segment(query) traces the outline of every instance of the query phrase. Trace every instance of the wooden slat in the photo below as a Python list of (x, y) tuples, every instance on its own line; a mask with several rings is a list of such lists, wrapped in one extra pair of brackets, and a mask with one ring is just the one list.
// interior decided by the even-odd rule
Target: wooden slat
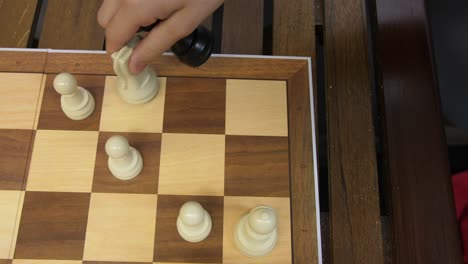
[(274, 0), (273, 35), (273, 55), (307, 56), (315, 58), (315, 43), (314, 10), (314, 2), (310, 0), (297, 0), (293, 1), (285, 0)]
[[(270, 79), (275, 80), (286, 80), (307, 64), (306, 60), (273, 59), (237, 58), (232, 58), (212, 57), (203, 65), (196, 68), (190, 67), (179, 62), (177, 58), (171, 55), (165, 55), (155, 60), (151, 65), (160, 76), (210, 77), (217, 78), (223, 77), (236, 78)], [(45, 73), (52, 73), (69, 72), (79, 74), (105, 74), (114, 75), (111, 59), (105, 54), (89, 54), (77, 53), (73, 54), (67, 53), (48, 53)]]
[(100, 5), (101, 1), (91, 0), (84, 0), (80, 1), (72, 0), (49, 0), (45, 16), (44, 24), (42, 30), (39, 43), (39, 48), (72, 49), (95, 50), (102, 50), (104, 41), (104, 32), (97, 22), (97, 12)]
[(323, 0), (314, 0), (314, 12), (315, 24), (316, 26), (323, 25), (324, 16), (323, 11)]
[(23, 48), (27, 47), (28, 42), (32, 27), (37, 5), (37, 0), (4, 0), (0, 2), (0, 26), (0, 47), (14, 47)]
[(428, 38), (428, 22), (424, 0), (376, 0), (378, 31), (377, 35), (378, 59), (382, 73), (382, 91), (385, 117), (383, 122), (386, 129), (386, 144), (387, 176), (389, 177), (394, 239), (394, 263), (410, 263), (414, 264), (431, 263), (462, 263), (461, 245), (457, 225), (449, 169), (448, 157), (444, 134), (439, 94), (432, 65), (431, 49)]
[(292, 228), (294, 236), (292, 240), (293, 256), (293, 263), (318, 263), (317, 249), (317, 228), (315, 204), (314, 187), (314, 168), (312, 142), (311, 113), (309, 89), (309, 67), (305, 66), (288, 80), (288, 105), (294, 106), (294, 109), (289, 109), (288, 113), (289, 127), (290, 155), (291, 195)]
[(371, 89), (368, 37), (368, 28), (364, 1), (358, 0), (330, 0), (325, 2), (325, 57), (328, 133), (328, 141), (329, 145), (328, 154), (329, 173), (332, 263), (360, 264), (364, 263), (383, 264), (383, 250), (380, 217), (378, 183), (376, 164), (375, 139), (372, 116)]
[(222, 53), (241, 54), (262, 54), (263, 46), (263, 0), (226, 0), (224, 4), (223, 19), (222, 42), (221, 49)]
[(23, 72), (38, 73), (42, 73), (45, 67), (46, 58), (47, 54), (46, 51), (42, 52), (43, 51), (32, 52), (34, 51), (0, 51), (0, 72)]

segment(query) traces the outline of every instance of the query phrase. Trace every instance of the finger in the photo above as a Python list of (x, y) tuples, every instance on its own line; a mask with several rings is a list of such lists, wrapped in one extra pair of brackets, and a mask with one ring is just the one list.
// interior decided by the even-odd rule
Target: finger
[(148, 63), (169, 49), (176, 42), (182, 38), (190, 34), (197, 26), (196, 19), (189, 20), (188, 9), (182, 9), (175, 13), (166, 20), (157, 25), (137, 46), (132, 54), (129, 64), (130, 71), (134, 74), (141, 72)]
[(139, 14), (137, 14), (135, 8), (131, 8), (127, 5), (122, 5), (119, 9), (115, 15), (111, 19), (106, 28), (106, 50), (111, 54), (118, 50), (128, 42), (135, 34), (141, 25), (145, 23), (144, 17)]
[(121, 4), (121, 0), (104, 0), (102, 4), (99, 9), (97, 16), (97, 20), (100, 26), (104, 28), (106, 28), (109, 22), (118, 10)]

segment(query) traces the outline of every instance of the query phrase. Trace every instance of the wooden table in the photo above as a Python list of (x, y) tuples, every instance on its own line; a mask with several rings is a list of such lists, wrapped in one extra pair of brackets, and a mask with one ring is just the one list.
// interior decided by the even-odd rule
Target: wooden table
[[(321, 197), (329, 215), (329, 232), (324, 233), (324, 263), (384, 263), (384, 248), (389, 249), (389, 260), (395, 263), (461, 263), (461, 247), (454, 209), (447, 154), (440, 109), (440, 100), (431, 58), (430, 34), (423, 0), (314, 0), (227, 0), (222, 8), (205, 21), (205, 25), (213, 30), (216, 40), (215, 51), (224, 53), (311, 56), (315, 64), (315, 96), (318, 100), (319, 148), (323, 154), (320, 171), (321, 185), (325, 187)], [(95, 20), (100, 1), (52, 0), (47, 1), (29, 0), (0, 0), (0, 47), (75, 49), (102, 50), (104, 43), (104, 34)], [(387, 227), (381, 221), (389, 218), (390, 238), (382, 239), (382, 231)]]

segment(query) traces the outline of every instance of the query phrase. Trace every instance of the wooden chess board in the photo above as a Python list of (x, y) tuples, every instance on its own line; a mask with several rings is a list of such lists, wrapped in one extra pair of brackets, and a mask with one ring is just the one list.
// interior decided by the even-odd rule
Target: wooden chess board
[[(117, 79), (112, 70), (111, 61), (105, 54), (47, 50), (2, 50), (0, 54), (0, 150), (0, 263), (28, 264), (49, 263), (270, 263), (320, 263), (320, 236), (318, 225), (317, 176), (315, 162), (315, 147), (310, 74), (310, 61), (304, 58), (214, 57), (200, 68), (190, 68), (181, 64), (171, 55), (164, 56), (152, 65), (159, 76), (160, 89), (156, 98), (145, 105), (130, 105), (123, 102), (116, 92)], [(266, 256), (257, 258), (244, 257), (233, 245), (233, 228), (237, 221), (253, 207), (265, 204), (277, 209), (279, 241), (274, 250)], [(60, 98), (52, 86), (54, 77), (62, 71), (74, 74), (79, 85), (89, 90), (96, 100), (96, 109), (90, 117), (81, 121), (72, 121), (65, 116), (60, 107)], [(112, 176), (108, 168), (104, 144), (109, 137), (116, 134), (126, 136), (132, 146), (139, 150), (143, 157), (144, 167), (140, 175), (130, 181), (121, 181)], [(176, 219), (180, 206), (188, 200), (199, 201), (211, 215), (213, 223), (212, 232), (206, 240), (197, 243), (183, 241), (176, 229)]]

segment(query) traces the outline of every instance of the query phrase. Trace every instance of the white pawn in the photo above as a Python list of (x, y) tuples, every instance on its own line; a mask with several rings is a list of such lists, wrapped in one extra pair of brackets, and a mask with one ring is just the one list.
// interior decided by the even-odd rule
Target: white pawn
[(177, 229), (181, 237), (185, 240), (189, 242), (199, 242), (203, 240), (210, 234), (212, 226), (211, 218), (207, 211), (197, 202), (193, 201), (189, 201), (184, 204), (181, 208), (177, 220)]
[(266, 255), (274, 248), (277, 242), (277, 216), (275, 211), (273, 208), (266, 206), (258, 206), (242, 217), (236, 226), (234, 232), (234, 243), (239, 250), (245, 255), (254, 257)]
[(130, 146), (126, 138), (122, 136), (112, 136), (106, 141), (105, 148), (106, 152), (109, 156), (108, 161), (108, 166), (112, 174), (117, 178), (123, 180), (129, 180), (137, 176), (141, 171), (143, 167), (143, 162), (141, 154), (134, 148)]
[(66, 116), (73, 120), (82, 120), (88, 117), (93, 113), (95, 106), (95, 102), (93, 97), (90, 92), (83, 88), (77, 85), (76, 78), (75, 80), (74, 76), (68, 73), (59, 73), (55, 78), (53, 83), (54, 89), (61, 95), (61, 107)]

